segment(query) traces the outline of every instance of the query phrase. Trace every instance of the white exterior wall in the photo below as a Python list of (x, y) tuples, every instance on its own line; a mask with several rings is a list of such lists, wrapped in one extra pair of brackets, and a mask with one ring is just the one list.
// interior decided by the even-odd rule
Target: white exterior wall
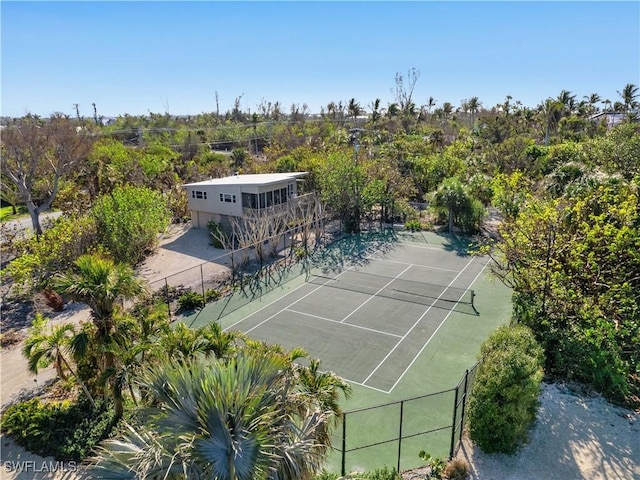
[[(215, 183), (201, 182), (184, 185), (187, 196), (189, 209), (191, 213), (191, 220), (194, 228), (206, 228), (209, 221), (220, 222), (222, 218), (230, 216), (235, 217), (243, 217), (242, 193), (260, 194), (286, 188), (291, 198), (297, 197), (297, 179), (292, 177), (276, 179), (271, 178), (263, 183), (264, 178), (260, 178), (256, 181), (253, 176), (248, 176), (253, 182), (244, 182), (241, 176), (225, 178), (223, 183), (218, 178)], [(224, 195), (221, 201), (220, 194)], [(235, 195), (235, 204), (233, 201)]]

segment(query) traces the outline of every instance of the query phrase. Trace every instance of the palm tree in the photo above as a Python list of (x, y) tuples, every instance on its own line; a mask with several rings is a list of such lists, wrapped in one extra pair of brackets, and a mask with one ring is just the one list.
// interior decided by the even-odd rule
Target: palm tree
[(358, 116), (362, 114), (362, 109), (360, 105), (355, 99), (356, 98), (351, 98), (348, 103), (347, 109), (348, 111), (349, 116), (353, 119), (355, 125)]
[(431, 110), (434, 106), (435, 107), (437, 100), (436, 100), (431, 96), (430, 96), (426, 105), (428, 110), (428, 114), (430, 115), (431, 114)]
[(482, 105), (482, 101), (479, 101), (478, 97), (473, 97), (467, 102), (467, 106), (471, 114), (472, 122), (471, 120), (472, 127), (475, 123), (475, 115), (479, 110)]
[(444, 180), (434, 195), (434, 206), (444, 207), (448, 209), (448, 229), (449, 233), (453, 233), (454, 221), (456, 214), (458, 214), (466, 202), (468, 197), (461, 182), (455, 176)]
[(73, 353), (74, 347), (75, 328), (73, 324), (51, 325), (49, 331), (45, 330), (50, 321), (39, 312), (35, 316), (22, 349), (22, 353), (28, 361), (28, 367), (31, 372), (37, 374), (39, 368), (53, 364), (57, 375), (63, 381), (68, 379), (65, 370), (68, 370), (79, 383), (82, 389), (93, 406), (95, 402), (88, 390), (67, 359), (66, 354)]
[(638, 103), (636, 99), (638, 96), (640, 88), (634, 84), (628, 83), (620, 93), (620, 91), (616, 92), (621, 96), (624, 106), (624, 113), (628, 113), (633, 108), (637, 107)]
[(334, 419), (334, 425), (338, 423), (342, 415), (342, 411), (339, 404), (340, 392), (347, 398), (352, 394), (351, 386), (341, 378), (331, 372), (319, 372), (320, 361), (317, 359), (310, 359), (310, 363), (308, 367), (299, 366), (297, 370), (298, 390), (307, 401), (307, 407), (327, 413)]
[(545, 117), (546, 128), (545, 129), (545, 138), (544, 142), (546, 146), (549, 144), (551, 130), (555, 128), (562, 116), (562, 111), (563, 105), (560, 100), (555, 100), (548, 98), (542, 106), (542, 111)]
[(329, 443), (322, 442), (329, 417), (328, 413), (308, 409), (301, 413), (297, 407), (295, 381), (286, 357), (281, 355), (258, 355), (245, 351), (227, 361), (208, 361), (202, 357), (188, 363), (166, 363), (149, 371), (140, 382), (154, 398), (157, 407), (145, 423), (130, 431), (122, 441), (108, 440), (103, 443), (93, 461), (93, 478), (213, 478), (221, 480), (247, 480), (257, 478), (285, 480), (309, 480), (320, 467), (330, 447)]
[(54, 326), (52, 324), (50, 329), (47, 333), (46, 326), (50, 323), (48, 319), (38, 312), (36, 314), (22, 349), (23, 355), (27, 358), (29, 371), (33, 373), (37, 374), (39, 368), (46, 367), (53, 364), (57, 375), (60, 379), (64, 380), (68, 379), (65, 369), (72, 371), (71, 367), (65, 357), (65, 354), (69, 352), (69, 347), (71, 340), (75, 333), (75, 327), (71, 324), (65, 324)]
[(378, 97), (369, 105), (369, 109), (370, 107), (372, 111), (371, 118), (372, 124), (375, 126), (380, 118), (381, 115), (380, 110), (380, 105), (381, 101)]
[[(54, 285), (59, 292), (68, 296), (74, 300), (88, 305), (91, 310), (91, 317), (96, 329), (95, 340), (102, 360), (100, 367), (102, 373), (115, 371), (115, 356), (112, 346), (116, 332), (116, 324), (115, 315), (120, 309), (119, 303), (135, 298), (146, 292), (146, 287), (143, 281), (135, 277), (133, 269), (126, 264), (116, 264), (111, 260), (95, 254), (80, 256), (75, 263), (76, 271), (59, 274), (54, 278)], [(122, 394), (119, 382), (112, 378), (110, 382), (115, 409), (115, 420), (119, 419), (123, 412)]]
[(223, 359), (228, 358), (236, 352), (236, 341), (243, 337), (239, 332), (224, 332), (218, 323), (212, 322), (198, 329), (198, 334), (203, 338), (204, 342), (203, 349), (206, 355), (211, 353), (216, 357), (214, 358)]
[(571, 114), (575, 106), (575, 95), (571, 95), (571, 92), (563, 89), (557, 98), (557, 102), (559, 102), (562, 106), (562, 114)]
[(596, 103), (600, 102), (601, 98), (597, 93), (592, 93), (591, 95), (582, 97), (585, 99), (589, 106), (589, 114), (591, 114), (597, 111)]

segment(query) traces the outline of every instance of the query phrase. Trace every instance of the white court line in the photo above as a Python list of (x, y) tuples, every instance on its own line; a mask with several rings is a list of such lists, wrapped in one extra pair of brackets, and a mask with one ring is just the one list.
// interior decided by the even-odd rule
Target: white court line
[[(424, 350), (437, 333), (439, 330), (449, 317), (453, 311), (451, 309), (446, 316), (440, 324), (420, 350), (411, 362), (405, 369), (396, 381), (389, 391), (389, 394), (395, 388), (407, 372), (410, 369), (420, 356)], [(476, 281), (484, 271), (488, 263), (485, 263), (480, 272), (474, 278), (469, 287), (473, 286)]]
[[(243, 318), (223, 329), (223, 331), (227, 331), (263, 310), (267, 308), (303, 287), (309, 284), (305, 281), (303, 284), (295, 288), (278, 298), (274, 300), (268, 304), (255, 311)], [(323, 286), (331, 280), (329, 280), (318, 287), (308, 294), (287, 306), (283, 310), (287, 309), (310, 294), (314, 292)], [(352, 266), (343, 271), (334, 278), (337, 278), (345, 273), (350, 270), (354, 269), (358, 265), (352, 265)], [(374, 258), (373, 254), (364, 258), (368, 259)], [(276, 315), (272, 315), (270, 318)]]
[(407, 248), (414, 248), (427, 249), (436, 250), (441, 252), (444, 250), (443, 246), (438, 246), (420, 245), (411, 243), (407, 243), (401, 242), (402, 247)]
[(391, 390), (387, 391), (371, 386), (367, 385), (363, 383), (357, 382), (344, 377), (342, 377), (343, 379), (349, 383), (350, 383), (366, 388), (382, 393), (386, 394), (390, 394)]
[(344, 318), (341, 322), (342, 323), (375, 297), (387, 287), (396, 280), (403, 274), (410, 269), (412, 265), (410, 264), (409, 266), (397, 275), (371, 296), (355, 309)]
[[(231, 325), (223, 330), (226, 331), (242, 322), (268, 307), (279, 301), (290, 294), (308, 284), (307, 282), (303, 283), (303, 284), (284, 295), (264, 306), (254, 312)], [(248, 333), (258, 327), (265, 323), (269, 320), (305, 298), (318, 290), (324, 286), (329, 280), (321, 285), (320, 285), (299, 299), (286, 306), (257, 325), (253, 327), (249, 330), (244, 333)], [(342, 275), (351, 268), (350, 268), (342, 272), (336, 276), (336, 278)]]
[[(435, 304), (446, 291), (468, 267), (473, 261), (475, 257), (472, 257), (470, 261), (467, 264), (449, 284), (434, 301), (425, 311), (405, 334), (401, 339), (389, 352), (380, 362), (370, 374), (364, 381), (365, 384), (375, 373), (406, 338), (427, 314), (432, 308)], [(450, 311), (447, 317), (452, 312)]]
[(332, 319), (316, 315), (298, 311), (287, 308), (286, 310), (293, 313), (318, 319), (338, 324), (349, 326), (358, 329), (360, 329), (392, 337), (401, 338), (401, 335), (391, 333), (366, 327)]
[(419, 264), (403, 262), (394, 260), (386, 259), (382, 259), (376, 258), (375, 260), (387, 262), (391, 263), (395, 263), (403, 265), (410, 265), (422, 268), (444, 271), (450, 272), (457, 273), (460, 271), (458, 270), (452, 269), (448, 269), (444, 268), (431, 266)]

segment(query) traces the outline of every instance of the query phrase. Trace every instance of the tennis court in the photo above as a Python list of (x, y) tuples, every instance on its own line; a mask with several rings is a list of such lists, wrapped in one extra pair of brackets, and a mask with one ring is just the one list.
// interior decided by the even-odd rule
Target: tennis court
[(302, 282), (280, 297), (241, 318), (233, 315), (220, 319), (223, 328), (243, 331), (253, 338), (279, 344), (288, 349), (301, 346), (313, 357), (322, 359), (322, 370), (331, 370), (353, 384), (387, 394), (393, 391), (453, 312), (463, 315), (471, 322), (476, 321), (473, 286), (484, 270), (488, 259), (446, 251), (436, 246), (395, 242), (382, 244), (375, 250), (311, 269)]

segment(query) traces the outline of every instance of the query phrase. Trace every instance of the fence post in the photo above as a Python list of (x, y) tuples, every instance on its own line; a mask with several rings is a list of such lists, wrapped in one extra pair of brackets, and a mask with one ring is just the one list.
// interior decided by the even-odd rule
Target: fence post
[(464, 425), (464, 421), (466, 406), (468, 390), (469, 369), (466, 370), (465, 379), (464, 394), (463, 398), (461, 416), (461, 439), (462, 437), (462, 430)]
[(458, 394), (460, 383), (456, 386), (454, 398), (453, 412), (452, 429), (450, 447), (450, 451), (449, 458), (452, 458), (455, 446), (456, 426), (457, 409), (458, 403)]
[(169, 321), (171, 321), (171, 316), (172, 316), (170, 304), (170, 297), (168, 284), (167, 277), (165, 277), (165, 297), (167, 304), (168, 311)]
[(205, 308), (206, 306), (207, 299), (206, 298), (205, 288), (203, 272), (203, 264), (200, 264), (201, 281), (202, 295), (203, 303), (202, 307)]
[(343, 426), (342, 437), (342, 448), (341, 469), (341, 476), (346, 476), (346, 412), (343, 412), (342, 415)]
[(398, 445), (397, 471), (400, 472), (401, 454), (402, 433), (403, 417), (403, 411), (404, 401), (403, 399), (400, 403), (400, 415)]

